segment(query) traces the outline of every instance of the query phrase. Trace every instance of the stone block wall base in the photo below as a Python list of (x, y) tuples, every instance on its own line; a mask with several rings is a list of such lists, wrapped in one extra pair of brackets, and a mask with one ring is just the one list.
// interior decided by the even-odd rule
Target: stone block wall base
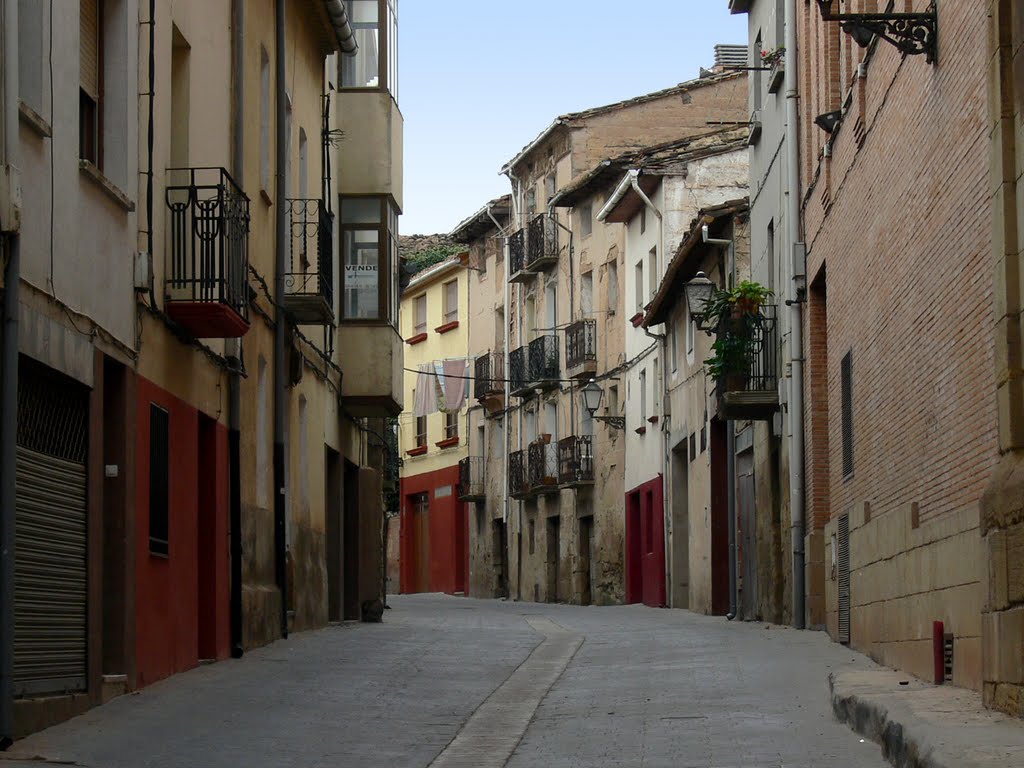
[(1024, 717), (1024, 686), (1016, 684), (990, 683), (986, 682), (984, 686), (984, 702), (985, 706), (1016, 717)]
[(1003, 529), (1024, 523), (1024, 451), (1013, 451), (1003, 455), (992, 475), (982, 498), (980, 522), (982, 534), (986, 534), (995, 529)]

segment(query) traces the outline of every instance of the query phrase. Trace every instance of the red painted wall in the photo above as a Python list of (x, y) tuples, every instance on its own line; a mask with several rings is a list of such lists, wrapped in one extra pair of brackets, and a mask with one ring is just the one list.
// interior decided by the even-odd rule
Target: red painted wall
[[(467, 505), (457, 499), (458, 466), (447, 468), (402, 479), (400, 484), (402, 501), (401, 518), (401, 556), (400, 571), (401, 591), (405, 593), (423, 591), (452, 593), (461, 592), (468, 594), (468, 520)], [(416, 539), (417, 532), (414, 520), (414, 497), (423, 493), (429, 494), (429, 544), (427, 549), (429, 561), (429, 585), (417, 584), (421, 548)], [(446, 486), (450, 487), (452, 494), (438, 498), (435, 491)]]
[(663, 607), (667, 604), (666, 584), (664, 507), (662, 475), (658, 476), (626, 493), (626, 598), (629, 603), (641, 603), (653, 607)]
[[(229, 650), (228, 521), (228, 471), (227, 429), (203, 416), (206, 423), (201, 431), (199, 411), (140, 376), (137, 389), (136, 574), (136, 652), (139, 688), (197, 665), (202, 647), (203, 657), (226, 658)], [(150, 410), (153, 403), (169, 412), (169, 555), (164, 557), (149, 553), (149, 516)], [(200, 465), (200, 455), (215, 466)]]

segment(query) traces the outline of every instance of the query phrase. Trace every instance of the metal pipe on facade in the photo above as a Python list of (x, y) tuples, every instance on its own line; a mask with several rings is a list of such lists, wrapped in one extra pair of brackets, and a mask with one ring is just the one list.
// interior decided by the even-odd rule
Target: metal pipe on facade
[(793, 560), (793, 617), (796, 628), (804, 628), (806, 623), (805, 610), (805, 556), (804, 552), (805, 512), (803, 365), (802, 315), (801, 304), (805, 278), (805, 267), (798, 268), (797, 260), (805, 257), (800, 241), (799, 162), (798, 102), (797, 7), (796, 0), (785, 0), (785, 40), (786, 50), (793, 53), (786, 61), (786, 138), (787, 150), (786, 215), (790, 249), (790, 299), (787, 303), (790, 309), (790, 342), (788, 346), (788, 360), (790, 371), (790, 396), (789, 400), (790, 436), (789, 470)]
[(324, 0), (330, 19), (338, 38), (342, 54), (351, 56), (357, 52), (358, 48), (353, 29), (352, 29), (345, 5), (341, 0)]
[[(230, 643), (232, 658), (240, 658), (243, 654), (242, 631), (242, 562), (240, 442), (241, 361), (243, 348), (241, 338), (231, 341), (227, 352), (233, 368), (229, 371), (228, 404), (229, 452), (229, 493), (230, 603)], [(244, 189), (244, 0), (232, 0), (232, 43), (233, 65), (232, 100), (233, 126), (232, 173), (237, 183)]]
[[(506, 269), (504, 293), (505, 326), (504, 373), (505, 381), (511, 381), (510, 356), (511, 333), (510, 324), (511, 285), (509, 280), (511, 267), (510, 260), (510, 252), (506, 239)], [(505, 172), (512, 186), (512, 220), (516, 227), (521, 227), (522, 205), (521, 199), (522, 189), (518, 179), (509, 168)], [(517, 511), (517, 580), (516, 599), (522, 601), (522, 548), (523, 544), (522, 523), (522, 502), (519, 501)], [(506, 477), (505, 488), (506, 500), (509, 496), (508, 483), (512, 442), (508, 404), (511, 398), (506, 384), (506, 407), (505, 411), (506, 453), (505, 461)], [(522, 407), (518, 411), (519, 421), (517, 434), (520, 451), (522, 447)], [(516, 314), (521, 340), (522, 326), (521, 313)]]
[(284, 262), (287, 245), (287, 225), (285, 199), (286, 170), (288, 153), (286, 141), (287, 102), (285, 12), (285, 0), (275, 0), (276, 139), (275, 226), (274, 288), (277, 305), (275, 329), (274, 364), (274, 446), (273, 450), (275, 575), (281, 601), (280, 618), (282, 638), (288, 637), (288, 580), (286, 554), (287, 540), (287, 484), (286, 473), (287, 389), (285, 356), (287, 318), (280, 306), (285, 290)]
[[(2, 369), (0, 373), (0, 750), (6, 750), (13, 742), (14, 726), (13, 671), (14, 641), (14, 589), (16, 502), (16, 453), (19, 335), (20, 240), (18, 232), (4, 234), (6, 254), (2, 315), (3, 323)], [(2, 60), (4, 69), (0, 107), (3, 135), (0, 173), (7, 173), (18, 164), (18, 37), (17, 0), (2, 0)]]

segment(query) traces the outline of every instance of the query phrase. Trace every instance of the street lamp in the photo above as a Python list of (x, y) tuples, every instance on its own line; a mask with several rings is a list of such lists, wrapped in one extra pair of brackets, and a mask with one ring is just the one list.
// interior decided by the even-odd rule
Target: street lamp
[(835, 0), (816, 0), (822, 19), (827, 22), (839, 22), (843, 31), (850, 34), (856, 44), (866, 48), (876, 36), (895, 46), (901, 52), (908, 55), (925, 55), (928, 63), (936, 63), (938, 51), (938, 12), (934, 0), (926, 11), (906, 13), (895, 12), (845, 13), (833, 11)]
[(696, 324), (698, 329), (706, 331), (711, 329), (704, 325), (704, 321), (708, 303), (713, 299), (717, 289), (715, 283), (708, 279), (703, 271), (698, 271), (694, 278), (684, 284), (684, 291), (690, 315)]
[(595, 415), (602, 403), (604, 391), (600, 384), (593, 378), (581, 389), (581, 397), (584, 408), (593, 420), (605, 422), (612, 428), (621, 430), (625, 428), (625, 419), (621, 416), (601, 416)]

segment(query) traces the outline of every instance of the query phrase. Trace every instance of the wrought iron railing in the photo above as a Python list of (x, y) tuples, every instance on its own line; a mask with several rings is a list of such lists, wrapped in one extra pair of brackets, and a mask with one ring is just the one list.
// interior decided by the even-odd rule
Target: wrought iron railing
[(321, 199), (287, 199), (290, 218), (290, 240), (287, 270), (285, 276), (285, 294), (322, 296), (329, 306), (333, 306), (333, 216)]
[(475, 500), (485, 497), (485, 459), (481, 456), (464, 457), (459, 463), (458, 498), (462, 500)]
[(566, 329), (566, 367), (570, 369), (578, 367), (590, 362), (596, 362), (596, 320), (587, 319), (574, 322)]
[(560, 374), (558, 337), (553, 335), (537, 337), (529, 345), (529, 383), (542, 383), (559, 380)]
[(521, 347), (512, 351), (509, 358), (509, 376), (510, 392), (515, 393), (521, 391), (530, 383), (530, 375), (528, 351), (528, 347)]
[(777, 309), (776, 305), (763, 305), (758, 313), (725, 318), (717, 330), (717, 339), (724, 342), (729, 355), (726, 367), (717, 387), (720, 394), (740, 392), (754, 393), (778, 391), (778, 342)]
[(524, 269), (526, 256), (526, 229), (520, 229), (509, 237), (509, 276), (514, 275)]
[(528, 445), (528, 481), (530, 489), (536, 492), (557, 491), (558, 479), (558, 461), (556, 444), (548, 442), (538, 441)]
[(527, 244), (527, 266), (543, 260), (557, 259), (559, 255), (559, 234), (557, 221), (552, 217), (546, 214), (539, 214), (529, 222)]
[(504, 355), (500, 352), (490, 352), (475, 358), (474, 395), (477, 400), (482, 400), (489, 395), (500, 394), (505, 391), (504, 374)]
[(521, 498), (529, 493), (529, 488), (527, 485), (526, 458), (525, 451), (520, 450), (513, 452), (509, 455), (509, 471), (508, 469), (509, 491), (510, 495), (517, 498)]
[(558, 444), (558, 457), (559, 483), (573, 485), (593, 482), (594, 476), (593, 436), (572, 436), (560, 440)]
[(167, 291), (169, 301), (214, 302), (228, 305), (247, 320), (249, 299), (248, 272), (249, 199), (224, 168), (197, 167), (169, 169), (170, 178), (178, 183), (168, 186), (164, 192), (169, 214), (169, 249)]

